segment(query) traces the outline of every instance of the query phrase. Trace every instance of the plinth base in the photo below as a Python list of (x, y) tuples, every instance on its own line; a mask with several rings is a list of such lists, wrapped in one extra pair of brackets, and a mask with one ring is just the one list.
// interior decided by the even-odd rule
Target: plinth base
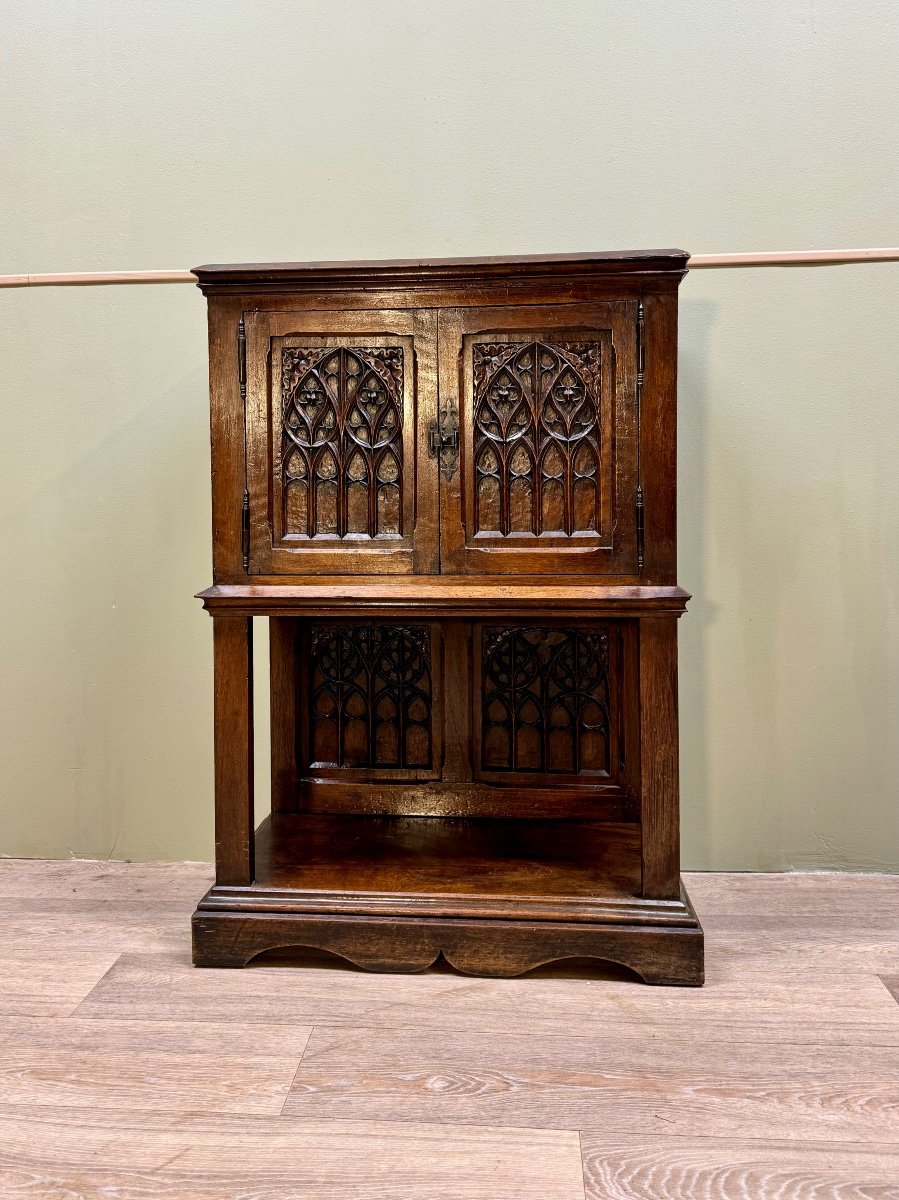
[(655, 900), (639, 897), (639, 829), (636, 825), (550, 821), (470, 821), (446, 819), (309, 814), (274, 817), (263, 825), (257, 838), (256, 881), (248, 886), (215, 885), (201, 902), (192, 920), (195, 965), (239, 968), (264, 951), (303, 947), (331, 952), (371, 971), (412, 972), (424, 970), (440, 957), (466, 974), (507, 977), (562, 959), (590, 957), (614, 962), (636, 971), (647, 983), (697, 986), (703, 983), (703, 933), (684, 890), (678, 900)]

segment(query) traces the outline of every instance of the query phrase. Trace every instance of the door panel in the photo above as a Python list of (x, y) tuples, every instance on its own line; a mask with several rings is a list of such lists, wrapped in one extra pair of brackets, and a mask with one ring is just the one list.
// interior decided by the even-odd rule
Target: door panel
[[(637, 477), (636, 380), (636, 303), (442, 310), (439, 317), (441, 423), (448, 449), (441, 456), (441, 570), (452, 573), (634, 573), (637, 563), (635, 506)], [(449, 431), (458, 424), (458, 454), (452, 452)]]
[(436, 462), (427, 457), (427, 429), (436, 412), (434, 312), (427, 310), (253, 313), (245, 317), (247, 341), (247, 467), (250, 502), (250, 572), (254, 574), (305, 573), (400, 573), (434, 569), (437, 550)]

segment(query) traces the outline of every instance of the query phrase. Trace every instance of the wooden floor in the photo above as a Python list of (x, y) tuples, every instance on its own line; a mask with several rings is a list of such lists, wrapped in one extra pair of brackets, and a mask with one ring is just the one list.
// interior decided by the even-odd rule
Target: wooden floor
[(899, 877), (694, 875), (686, 881), (706, 931), (708, 984), (704, 989), (652, 988), (612, 971), (603, 979), (580, 967), (543, 969), (516, 981), (479, 980), (437, 969), (419, 976), (370, 975), (318, 957), (302, 971), (273, 963), (240, 971), (195, 970), (189, 963), (189, 916), (211, 878), (207, 866), (7, 861), (0, 862), (0, 1197), (50, 1200), (161, 1198), (172, 1200), (727, 1200), (898, 1200), (899, 1184)]

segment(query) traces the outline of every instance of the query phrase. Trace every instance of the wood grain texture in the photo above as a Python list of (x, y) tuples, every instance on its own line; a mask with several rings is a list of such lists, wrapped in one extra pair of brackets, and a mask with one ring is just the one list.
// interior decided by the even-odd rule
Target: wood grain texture
[(112, 949), (100, 950), (73, 946), (70, 938), (69, 948), (56, 948), (52, 954), (40, 946), (24, 948), (4, 949), (2, 955), (3, 969), (0, 973), (0, 1014), (7, 1016), (68, 1016), (116, 961), (119, 951)]
[[(275, 889), (351, 892), (360, 897), (373, 893), (410, 895), (420, 909), (434, 897), (452, 895), (494, 899), (505, 904), (504, 916), (514, 916), (516, 902), (525, 897), (538, 902), (575, 898), (599, 902), (606, 899), (632, 901), (639, 888), (639, 833), (635, 825), (564, 821), (558, 830), (556, 821), (470, 821), (441, 818), (356, 816), (340, 813), (273, 817), (259, 831), (257, 884)], [(552, 858), (545, 848), (552, 841)]]
[[(0, 859), (0, 904), (7, 898), (18, 898), (28, 901), (37, 898), (70, 905), (75, 912), (86, 902), (123, 901), (139, 905), (144, 898), (156, 905), (194, 901), (197, 889), (209, 884), (215, 876), (209, 863), (129, 863), (118, 861), (69, 859), (64, 860), (17, 859)], [(118, 903), (112, 909), (119, 911)]]
[(673, 618), (642, 618), (639, 627), (640, 813), (643, 835), (642, 888), (643, 896), (664, 899), (677, 897), (680, 885), (678, 709), (677, 698), (677, 624)]
[(195, 1055), (213, 1057), (220, 1055), (243, 1057), (280, 1058), (299, 1061), (308, 1042), (312, 1027), (289, 1023), (250, 1023), (238, 1018), (231, 1021), (198, 1020), (178, 1022), (133, 1020), (123, 1015), (110, 1020), (73, 1017), (63, 1020), (39, 1017), (9, 1017), (4, 1022), (0, 1050), (69, 1052), (83, 1054), (94, 1053), (99, 1059), (106, 1053), (125, 1056), (129, 1053), (179, 1055), (189, 1064)]
[(439, 258), (411, 260), (367, 260), (253, 264), (205, 264), (192, 269), (206, 295), (235, 288), (257, 292), (323, 288), (341, 288), (359, 292), (371, 286), (396, 288), (461, 287), (469, 291), (472, 284), (492, 284), (503, 289), (524, 279), (562, 281), (578, 276), (601, 279), (605, 276), (633, 275), (646, 276), (669, 276), (675, 287), (686, 270), (690, 255), (678, 249), (544, 255)]
[(269, 623), (270, 690), (271, 809), (274, 813), (292, 811), (295, 807), (299, 768), (297, 756), (297, 674), (299, 667), (297, 659), (297, 623), (288, 619), (270, 618)]
[(493, 616), (497, 614), (534, 616), (564, 608), (566, 615), (575, 618), (610, 615), (629, 617), (662, 613), (683, 614), (690, 593), (678, 587), (609, 586), (580, 583), (501, 577), (465, 581), (433, 577), (411, 583), (408, 579), (388, 584), (382, 579), (353, 577), (344, 579), (322, 576), (302, 586), (256, 578), (252, 584), (217, 584), (197, 595), (213, 614), (334, 617), (345, 616), (364, 607), (367, 616)]
[(676, 533), (677, 439), (676, 393), (678, 308), (676, 295), (647, 292), (641, 297), (644, 316), (644, 366), (640, 410), (640, 454), (645, 516), (645, 559), (643, 581), (649, 584), (675, 583), (677, 566)]
[(209, 866), (14, 862), (0, 861), (0, 1195), (32, 1198), (243, 1200), (512, 1200), (670, 1200), (899, 1200), (899, 1006), (887, 988), (897, 974), (883, 969), (895, 947), (899, 878), (867, 876), (687, 876), (710, 932), (706, 989), (641, 988), (612, 970), (603, 978), (573, 962), (513, 980), (467, 979), (442, 968), (411, 976), (367, 974), (327, 956), (307, 956), (303, 972), (273, 962), (239, 972), (192, 969), (184, 931), (196, 892), (212, 879)]
[[(250, 507), (249, 573), (283, 575), (339, 572), (354, 571), (391, 574), (434, 569), (437, 545), (436, 462), (428, 457), (427, 428), (437, 401), (431, 381), (436, 350), (436, 318), (434, 312), (399, 307), (372, 312), (357, 310), (303, 312), (290, 305), (291, 311), (274, 313), (252, 311), (245, 314), (246, 340), (247, 483)], [(326, 370), (327, 348), (354, 362), (361, 396), (372, 382), (371, 402), (358, 407), (346, 391), (346, 361), (334, 374)], [(395, 510), (385, 524), (383, 485), (394, 493)], [(396, 356), (397, 377), (383, 364), (373, 365), (389, 348)], [(368, 512), (360, 525), (357, 498)], [(283, 392), (281, 367), (290, 363)], [(385, 425), (387, 408), (393, 408), (392, 425)], [(366, 414), (380, 413), (371, 429)], [(365, 498), (361, 493), (364, 478), (370, 482)], [(227, 401), (212, 394), (213, 407)], [(383, 456), (391, 452), (389, 468)]]
[(479, 1128), (468, 1126), (301, 1121), (283, 1117), (141, 1111), (5, 1105), (0, 1108), (0, 1194), (33, 1200), (97, 1200), (113, 1196), (127, 1200), (208, 1200), (386, 1200), (584, 1200), (578, 1132)]
[(221, 579), (247, 579), (243, 561), (242, 530), (240, 516), (247, 479), (244, 400), (241, 394), (238, 355), (238, 328), (243, 306), (239, 299), (224, 296), (219, 303), (209, 309), (209, 364), (213, 577), (217, 581)]
[(215, 735), (215, 821), (217, 881), (223, 883), (245, 884), (252, 881), (254, 874), (254, 814), (252, 622), (250, 618), (216, 616), (213, 621), (215, 693), (214, 717)]
[[(459, 431), (459, 458), (452, 471), (441, 471), (441, 573), (473, 575), (535, 573), (548, 575), (638, 575), (635, 512), (637, 478), (635, 302), (601, 304), (442, 309), (439, 315), (440, 401), (444, 419)], [(587, 414), (591, 396), (596, 452), (592, 468), (596, 492), (591, 505), (584, 490), (565, 489), (566, 467), (553, 447), (553, 435), (570, 419), (573, 423), (563, 441), (567, 453), (581, 447), (582, 484), (590, 474), (582, 456), (591, 441)], [(571, 386), (564, 396), (544, 395), (543, 387), (557, 380)], [(592, 388), (582, 361), (592, 351), (596, 377)], [(568, 370), (559, 369), (558, 348), (567, 345)], [(583, 524), (576, 538), (561, 532), (572, 521)]]
[(866, 924), (869, 916), (876, 920), (886, 917), (895, 921), (899, 899), (899, 879), (898, 875), (825, 872), (788, 874), (732, 873), (691, 873), (690, 878), (691, 893), (700, 896), (704, 914), (713, 916), (745, 914), (753, 920), (764, 914), (786, 922), (797, 917), (808, 917), (817, 920), (835, 917), (851, 926), (855, 915), (857, 924)]
[(696, 1200), (697, 1196), (721, 1200), (895, 1200), (899, 1195), (899, 1152), (895, 1147), (834, 1142), (824, 1151), (814, 1144), (710, 1137), (692, 1139), (658, 1136), (653, 1132), (632, 1136), (613, 1134), (597, 1128), (582, 1133), (586, 1200)]
[(666, 1135), (746, 1137), (885, 1143), (897, 1135), (896, 1112), (899, 1105), (899, 1049), (820, 1046), (812, 1056), (805, 1047), (711, 1043), (691, 1045), (688, 1056), (677, 1041), (635, 1042), (544, 1035), (540, 1040), (510, 1032), (498, 1040), (492, 1035), (406, 1030), (315, 1029), (283, 1110), (295, 1116), (403, 1121), (410, 1114), (432, 1121), (473, 1119), (491, 1125), (580, 1128), (590, 1125), (620, 1133), (664, 1123)]
[(140, 1040), (120, 1052), (101, 1044), (102, 1027), (94, 1044), (84, 1048), (54, 1045), (0, 1045), (0, 1084), (5, 1101), (14, 1104), (65, 1106), (93, 1109), (101, 1103), (120, 1109), (254, 1113), (277, 1115), (281, 1110), (300, 1056), (232, 1053), (223, 1041), (215, 1051), (184, 1053), (177, 1044), (169, 1050), (143, 1050)]

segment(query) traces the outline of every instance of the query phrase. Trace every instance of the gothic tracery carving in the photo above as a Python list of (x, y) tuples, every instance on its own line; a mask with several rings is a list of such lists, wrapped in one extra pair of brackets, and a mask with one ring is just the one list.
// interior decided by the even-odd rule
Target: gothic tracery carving
[(527, 771), (539, 773), (605, 774), (610, 766), (610, 730), (608, 664), (608, 631), (601, 628), (516, 627), (488, 626), (483, 629), (482, 672), (482, 726), (481, 753), (483, 769), (491, 771)]
[(310, 632), (310, 685), (309, 710), (311, 760), (323, 765), (370, 768), (430, 768), (432, 764), (432, 726), (431, 631), (427, 625), (313, 625)]
[(527, 341), (480, 343), (473, 345), (475, 513), (475, 531), (507, 535), (573, 534), (596, 531), (599, 517), (601, 368), (600, 342), (538, 339)]
[(401, 347), (292, 347), (281, 350), (281, 451), (284, 532), (311, 537), (360, 536), (372, 538), (402, 535), (403, 483), (403, 351)]

